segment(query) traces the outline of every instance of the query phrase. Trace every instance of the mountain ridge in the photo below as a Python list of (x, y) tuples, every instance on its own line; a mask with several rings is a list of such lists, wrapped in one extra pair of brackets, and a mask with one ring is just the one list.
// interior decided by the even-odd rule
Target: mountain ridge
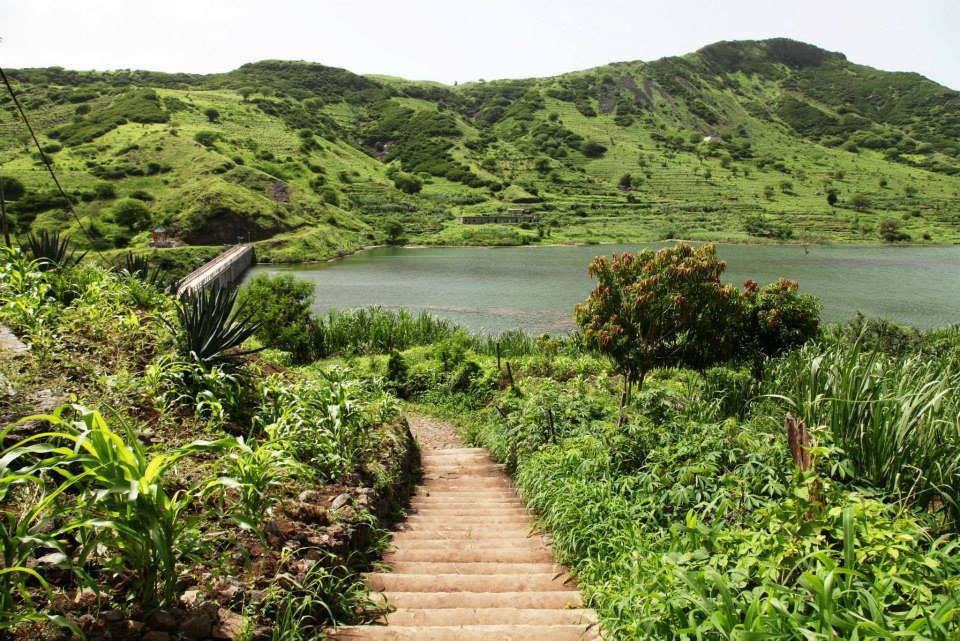
[[(960, 93), (911, 72), (886, 72), (849, 62), (844, 54), (783, 38), (713, 43), (683, 56), (613, 63), (549, 77), (471, 82), (455, 86), (368, 74), (302, 61), (261, 60), (222, 74), (169, 74), (142, 71), (78, 72), (57, 68), (8, 70), (43, 133), (45, 152), (64, 173), (88, 223), (103, 234), (80, 242), (107, 247), (146, 247), (148, 225), (169, 224), (189, 245), (226, 241), (233, 230), (247, 233), (268, 260), (323, 258), (383, 240), (444, 244), (640, 241), (678, 235), (705, 240), (877, 241), (904, 238), (942, 242), (960, 241)], [(11, 206), (18, 233), (69, 225), (43, 182), (39, 155), (27, 148), (8, 100), (0, 102), (0, 175), (20, 180), (30, 195)], [(517, 204), (534, 210), (540, 221), (530, 227), (459, 225), (458, 215), (490, 213)], [(117, 217), (109, 187), (119, 199), (148, 195), (142, 228), (124, 229)]]

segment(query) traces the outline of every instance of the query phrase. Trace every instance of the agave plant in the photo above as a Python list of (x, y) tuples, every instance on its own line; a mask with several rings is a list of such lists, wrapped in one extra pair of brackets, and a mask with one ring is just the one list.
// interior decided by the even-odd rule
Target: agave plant
[(238, 348), (259, 329), (260, 323), (253, 320), (254, 313), (247, 310), (245, 304), (235, 306), (237, 290), (215, 287), (210, 289), (201, 289), (188, 292), (181, 296), (178, 311), (179, 327), (173, 328), (177, 336), (178, 352), (183, 358), (191, 358), (208, 367), (236, 364), (241, 357), (260, 350), (239, 350)]
[(86, 252), (77, 256), (71, 239), (65, 236), (61, 236), (59, 232), (40, 231), (39, 233), (28, 235), (20, 244), (31, 260), (35, 261), (41, 271), (51, 271), (67, 268), (80, 262), (86, 254)]
[(149, 262), (145, 257), (137, 255), (130, 251), (125, 255), (123, 265), (118, 268), (120, 272), (154, 286), (159, 289), (163, 289), (165, 272), (159, 267), (151, 268)]

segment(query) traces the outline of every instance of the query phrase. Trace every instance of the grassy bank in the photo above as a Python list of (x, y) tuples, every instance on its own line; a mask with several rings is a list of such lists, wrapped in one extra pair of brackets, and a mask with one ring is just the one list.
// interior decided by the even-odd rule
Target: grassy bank
[[(525, 499), (554, 540), (560, 559), (571, 567), (606, 628), (615, 639), (884, 638), (906, 635), (947, 641), (960, 635), (960, 518), (955, 497), (960, 493), (959, 342), (954, 328), (923, 333), (858, 318), (848, 325), (830, 328), (812, 343), (766, 362), (759, 379), (735, 362), (700, 372), (669, 367), (654, 370), (625, 408), (625, 420), (617, 425), (621, 382), (606, 360), (583, 350), (577, 340), (540, 340), (527, 350), (498, 358), (462, 333), (434, 342), (409, 342), (391, 356), (360, 338), (328, 364), (347, 362), (384, 377), (419, 410), (453, 420), (475, 445), (485, 447), (512, 471)], [(791, 449), (786, 417), (795, 419), (809, 439), (807, 448)]]

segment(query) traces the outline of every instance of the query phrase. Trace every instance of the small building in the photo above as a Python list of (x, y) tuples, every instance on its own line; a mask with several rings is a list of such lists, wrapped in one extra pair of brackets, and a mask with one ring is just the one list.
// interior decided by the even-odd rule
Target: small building
[(716, 135), (707, 135), (709, 136), (704, 136), (702, 142), (710, 144), (711, 143), (718, 143), (723, 141), (723, 137)]
[(529, 223), (537, 222), (539, 218), (535, 213), (528, 213), (525, 209), (517, 208), (508, 208), (506, 213), (498, 214), (466, 216), (461, 216), (458, 221), (462, 224), (506, 224)]
[(173, 245), (172, 239), (168, 230), (161, 225), (153, 229), (151, 233), (151, 238), (150, 247), (172, 247)]

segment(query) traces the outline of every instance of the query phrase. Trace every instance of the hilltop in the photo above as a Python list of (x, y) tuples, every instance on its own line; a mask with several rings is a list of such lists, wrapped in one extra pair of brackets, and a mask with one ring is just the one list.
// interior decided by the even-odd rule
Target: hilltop
[[(17, 180), (26, 190), (9, 208), (18, 232), (66, 228), (80, 244), (105, 249), (147, 246), (152, 226), (168, 225), (187, 246), (213, 246), (239, 239), (256, 241), (260, 260), (290, 261), (326, 258), (385, 241), (436, 244), (639, 241), (676, 237), (736, 241), (795, 240), (805, 242), (960, 241), (960, 94), (916, 74), (886, 72), (849, 62), (844, 55), (786, 39), (715, 43), (688, 55), (649, 62), (623, 62), (548, 78), (478, 82), (455, 86), (368, 75), (306, 62), (262, 61), (223, 74), (199, 75), (134, 71), (84, 72), (53, 68), (8, 71), (64, 184), (76, 201), (87, 235), (65, 211), (7, 96), (0, 99), (0, 176)], [(540, 222), (517, 225), (461, 226), (457, 216), (496, 212), (519, 206), (537, 213)]]

